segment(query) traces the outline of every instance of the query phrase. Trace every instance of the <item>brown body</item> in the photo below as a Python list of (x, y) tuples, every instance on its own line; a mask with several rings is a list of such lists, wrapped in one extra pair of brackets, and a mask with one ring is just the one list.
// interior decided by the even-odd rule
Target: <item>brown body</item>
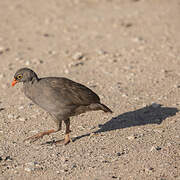
[[(36, 74), (31, 70), (27, 68), (24, 68), (17, 71), (14, 77), (15, 79), (12, 84), (13, 85), (18, 82), (23, 82), (23, 88), (25, 95), (35, 103), (48, 112), (53, 116), (58, 126), (58, 130), (52, 130), (41, 133), (30, 138), (35, 140), (39, 138), (40, 134), (42, 138), (42, 136), (50, 133), (59, 131), (61, 128), (62, 121), (64, 121), (66, 125), (66, 133), (69, 137), (70, 128), (69, 130), (70, 122), (69, 117), (76, 115), (89, 111), (96, 110), (102, 110), (105, 112), (112, 112), (108, 107), (100, 103), (100, 99), (97, 94), (85, 86), (63, 77), (54, 77), (38, 78)], [(69, 143), (69, 138), (65, 137), (65, 143)], [(18, 77), (20, 77), (19, 79), (18, 81)]]

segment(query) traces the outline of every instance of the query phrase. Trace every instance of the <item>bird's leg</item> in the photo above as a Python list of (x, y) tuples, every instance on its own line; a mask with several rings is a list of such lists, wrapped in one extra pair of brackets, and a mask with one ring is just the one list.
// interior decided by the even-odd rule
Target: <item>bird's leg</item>
[(68, 117), (68, 119), (64, 121), (66, 126), (65, 136), (64, 143), (65, 145), (69, 143), (70, 141), (70, 136), (69, 135), (71, 131), (70, 128), (70, 120)]
[(39, 139), (43, 137), (44, 135), (48, 135), (52, 133), (59, 132), (57, 131), (61, 130), (62, 121), (58, 121), (58, 129), (56, 130), (53, 129), (38, 133), (24, 140), (24, 141), (31, 140), (30, 142), (34, 142)]
[(69, 133), (71, 132), (70, 127), (70, 119), (69, 118), (66, 120), (64, 120), (65, 126), (66, 124), (65, 138), (63, 140), (59, 140), (55, 142), (56, 144), (63, 143), (65, 144), (63, 145), (67, 145), (70, 141), (70, 138)]

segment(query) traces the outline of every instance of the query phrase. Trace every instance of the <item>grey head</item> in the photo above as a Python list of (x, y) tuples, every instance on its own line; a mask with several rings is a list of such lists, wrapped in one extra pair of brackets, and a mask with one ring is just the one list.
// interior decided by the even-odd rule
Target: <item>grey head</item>
[(12, 85), (13, 87), (16, 83), (20, 82), (24, 82), (23, 83), (32, 81), (33, 82), (34, 80), (38, 80), (38, 77), (36, 73), (32, 70), (28, 68), (22, 68), (18, 70), (17, 71), (14, 76), (14, 82), (13, 80)]

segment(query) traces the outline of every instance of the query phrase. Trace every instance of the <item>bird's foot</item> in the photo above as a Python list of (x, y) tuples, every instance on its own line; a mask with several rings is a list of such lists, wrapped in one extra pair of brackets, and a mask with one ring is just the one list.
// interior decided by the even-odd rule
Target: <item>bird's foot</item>
[(49, 130), (47, 131), (41, 132), (30, 137), (25, 139), (24, 142), (30, 140), (30, 142), (34, 142), (41, 138), (45, 135), (48, 135), (52, 133), (56, 132), (56, 131), (52, 129), (53, 130)]
[(65, 135), (64, 144), (65, 145), (67, 145), (69, 143), (71, 143), (69, 142), (73, 140), (70, 139), (69, 133)]
[(43, 143), (40, 145), (50, 144), (51, 145), (56, 144), (54, 145), (59, 144), (61, 144), (66, 145), (71, 142), (72, 142), (72, 141), (69, 136), (69, 134), (66, 134), (64, 139), (63, 139), (56, 141), (55, 140), (46, 142), (47, 143)]
[(71, 139), (68, 140), (64, 139), (63, 139), (61, 140), (56, 141), (53, 143), (57, 144), (61, 144), (66, 145), (70, 143), (71, 141)]

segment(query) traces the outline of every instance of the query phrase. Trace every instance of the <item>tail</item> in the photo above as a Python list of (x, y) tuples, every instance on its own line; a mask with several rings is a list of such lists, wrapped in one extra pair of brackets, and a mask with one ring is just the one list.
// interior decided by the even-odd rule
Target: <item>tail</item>
[(100, 103), (95, 103), (97, 104), (91, 104), (90, 106), (91, 110), (103, 110), (105, 112), (113, 113), (113, 111), (105, 105)]

